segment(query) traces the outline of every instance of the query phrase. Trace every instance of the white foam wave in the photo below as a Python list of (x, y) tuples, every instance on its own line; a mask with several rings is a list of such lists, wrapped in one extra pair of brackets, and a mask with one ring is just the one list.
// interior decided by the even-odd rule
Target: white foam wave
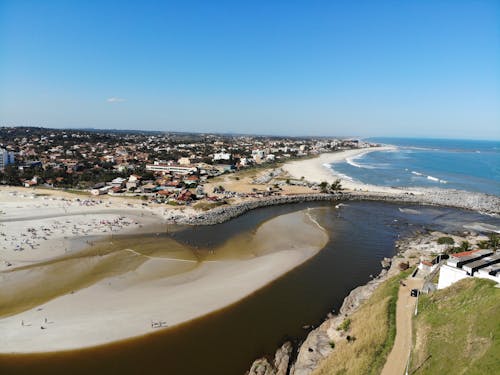
[(409, 214), (413, 214), (417, 215), (422, 213), (421, 212), (417, 210), (413, 209), (403, 208), (399, 208), (399, 211), (403, 213)]
[(427, 176), (427, 179), (432, 181), (441, 183), (445, 184), (448, 182), (445, 180), (443, 180), (433, 176), (428, 175), (430, 176)]
[(332, 164), (328, 164), (326, 163), (322, 165), (327, 168), (338, 178), (350, 181), (354, 181), (354, 179), (353, 178), (349, 176), (344, 174), (337, 171), (332, 168)]
[[(354, 161), (354, 160), (359, 158), (360, 156), (355, 156), (357, 157), (347, 158), (345, 159), (348, 164), (357, 168), (374, 169), (375, 167), (371, 165), (364, 164), (360, 164)], [(363, 155), (365, 154), (360, 155), (362, 156)]]

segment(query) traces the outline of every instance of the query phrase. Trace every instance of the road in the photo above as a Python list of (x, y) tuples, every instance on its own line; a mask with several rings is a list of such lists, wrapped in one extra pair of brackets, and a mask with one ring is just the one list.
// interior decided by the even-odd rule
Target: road
[(405, 374), (406, 365), (410, 353), (412, 342), (412, 318), (415, 310), (416, 298), (410, 296), (410, 291), (415, 288), (420, 289), (423, 284), (423, 279), (411, 277), (403, 281), (407, 286), (400, 286), (398, 294), (398, 299), (396, 309), (396, 336), (394, 345), (389, 355), (382, 371), (381, 375), (401, 375)]

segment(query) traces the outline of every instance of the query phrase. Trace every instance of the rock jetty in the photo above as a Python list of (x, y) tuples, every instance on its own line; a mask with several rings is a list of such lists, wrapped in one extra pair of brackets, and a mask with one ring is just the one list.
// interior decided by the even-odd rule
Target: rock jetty
[(327, 194), (323, 193), (265, 197), (236, 204), (220, 206), (211, 210), (194, 215), (176, 218), (175, 222), (179, 224), (198, 225), (215, 225), (230, 220), (256, 208), (285, 204), (320, 201), (333, 201), (337, 202), (354, 201), (376, 201), (393, 202), (405, 204), (433, 205), (451, 207), (476, 211), (488, 214), (500, 215), (500, 198), (493, 195), (456, 190), (434, 189), (426, 189), (420, 188), (399, 193), (352, 191), (340, 191)]

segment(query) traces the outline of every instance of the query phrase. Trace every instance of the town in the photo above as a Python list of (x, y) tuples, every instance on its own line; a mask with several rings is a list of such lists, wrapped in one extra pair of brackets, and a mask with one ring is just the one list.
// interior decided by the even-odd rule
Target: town
[[(297, 186), (301, 185), (316, 190), (323, 188), (303, 181), (293, 181), (279, 170), (279, 164), (292, 159), (311, 157), (326, 152), (375, 146), (356, 139), (271, 137), (242, 135), (234, 135), (122, 131), (51, 129), (35, 127), (2, 127), (0, 131), (0, 183), (5, 185), (64, 189), (73, 191), (88, 192), (96, 196), (107, 195), (134, 197), (177, 205), (189, 204), (194, 200), (218, 201), (235, 196), (257, 196), (281, 194), (281, 185)], [(273, 186), (265, 189), (254, 188), (244, 192), (229, 191), (221, 185), (208, 184), (216, 177), (238, 171), (265, 168), (272, 168), (267, 176), (260, 176), (256, 183), (274, 182)]]

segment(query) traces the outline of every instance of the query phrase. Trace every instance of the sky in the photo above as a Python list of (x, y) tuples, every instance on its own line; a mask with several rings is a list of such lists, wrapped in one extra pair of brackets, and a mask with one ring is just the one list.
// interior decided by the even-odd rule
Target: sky
[(244, 1), (104, 1), (0, 0), (0, 126), (39, 126), (61, 128), (141, 129), (170, 131), (221, 132), (284, 135), (437, 137), (500, 140), (500, 1), (425, 0), (377, 1), (250, 0)]

